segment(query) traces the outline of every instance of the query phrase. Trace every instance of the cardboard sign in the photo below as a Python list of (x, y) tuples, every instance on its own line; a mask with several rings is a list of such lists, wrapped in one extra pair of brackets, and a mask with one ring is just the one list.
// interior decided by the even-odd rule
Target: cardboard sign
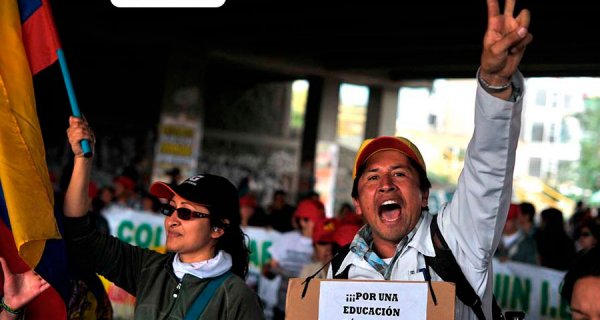
[(447, 282), (431, 282), (437, 299), (437, 305), (434, 305), (426, 282), (397, 281), (355, 280), (320, 279), (312, 279), (306, 287), (304, 283), (305, 278), (291, 278), (288, 285), (286, 308), (286, 320), (312, 320), (387, 319), (410, 319), (445, 320), (454, 318), (455, 302), (455, 284)]
[(427, 297), (428, 290), (427, 283), (423, 282), (399, 283), (373, 282), (344, 282), (322, 281), (320, 285), (320, 293), (319, 306), (328, 306), (319, 308), (319, 319), (339, 319), (359, 317), (364, 320), (395, 319), (426, 319)]

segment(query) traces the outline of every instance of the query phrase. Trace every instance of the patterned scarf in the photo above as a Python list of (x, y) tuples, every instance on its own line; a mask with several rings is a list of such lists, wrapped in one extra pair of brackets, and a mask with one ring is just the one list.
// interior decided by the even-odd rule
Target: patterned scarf
[(372, 250), (373, 242), (372, 231), (371, 226), (367, 224), (361, 228), (353, 240), (350, 246), (351, 251), (363, 259), (376, 270), (384, 276), (384, 279), (389, 280), (391, 276), (391, 272), (394, 264), (402, 252), (408, 242), (412, 239), (419, 227), (423, 218), (423, 212), (422, 212), (417, 223), (411, 232), (399, 242), (396, 248), (394, 256), (389, 265)]

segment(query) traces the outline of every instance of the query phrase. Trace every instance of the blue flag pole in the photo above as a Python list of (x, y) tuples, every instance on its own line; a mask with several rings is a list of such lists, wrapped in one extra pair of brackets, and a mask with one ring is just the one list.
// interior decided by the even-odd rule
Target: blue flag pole
[[(73, 86), (71, 80), (70, 74), (67, 65), (66, 59), (64, 55), (62, 48), (57, 49), (57, 54), (63, 77), (66, 87), (68, 95), (72, 110), (72, 114), (76, 117), (81, 118), (81, 113), (79, 109)], [(90, 158), (93, 154), (88, 139), (82, 139), (80, 143), (85, 157)]]

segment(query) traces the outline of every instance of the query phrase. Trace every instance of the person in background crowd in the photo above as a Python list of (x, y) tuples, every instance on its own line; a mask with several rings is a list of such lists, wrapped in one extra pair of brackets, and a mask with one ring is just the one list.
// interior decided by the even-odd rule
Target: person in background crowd
[[(87, 139), (93, 149), (95, 142), (94, 136), (86, 121), (70, 116), (67, 133), (74, 156), (73, 173), (65, 196), (64, 213), (65, 238), (70, 255), (83, 268), (97, 272), (129, 293), (136, 297), (135, 319), (181, 319), (197, 312), (195, 319), (264, 319), (264, 313), (257, 295), (243, 282), (248, 270), (249, 254), (244, 235), (239, 225), (239, 211), (238, 192), (235, 186), (224, 177), (208, 174), (201, 174), (190, 177), (174, 188), (163, 182), (157, 182), (151, 185), (150, 192), (157, 197), (167, 201), (160, 211), (166, 216), (164, 226), (167, 233), (166, 246), (168, 253), (164, 254), (128, 244), (116, 238), (99, 233), (91, 227), (86, 199), (93, 159), (84, 157), (80, 144), (81, 139)], [(200, 292), (210, 289), (214, 283), (214, 290), (204, 300)], [(206, 302), (204, 310), (197, 310), (197, 303)]]
[(165, 172), (169, 178), (168, 184), (171, 186), (175, 186), (179, 184), (181, 181), (182, 177), (180, 169), (177, 167), (173, 167)]
[(584, 250), (588, 250), (596, 246), (600, 240), (600, 226), (595, 220), (591, 218), (579, 224), (579, 226), (575, 232), (576, 245), (577, 251)]
[(260, 205), (257, 200), (256, 194), (253, 192), (247, 192), (242, 198), (246, 198), (245, 202), (252, 205), (252, 213), (248, 221), (248, 226), (263, 227), (269, 227), (269, 218), (265, 210)]
[(268, 278), (272, 278), (277, 275), (281, 276), (281, 283), (278, 296), (278, 304), (274, 309), (274, 319), (284, 319), (285, 315), (285, 305), (289, 278), (295, 277), (299, 277), (301, 271), (304, 266), (311, 262), (314, 251), (312, 242), (312, 238), (315, 225), (321, 220), (326, 219), (324, 205), (320, 201), (309, 198), (299, 202), (293, 216), (299, 229), (291, 231), (282, 234), (280, 238), (267, 249), (272, 259), (266, 263), (263, 270), (263, 274)]
[(346, 202), (344, 202), (340, 207), (337, 217), (342, 224), (355, 224), (361, 226), (365, 223), (362, 216), (357, 214), (356, 213), (353, 207), (350, 203)]
[(320, 195), (317, 191), (313, 190), (309, 190), (304, 197), (301, 198), (304, 199), (311, 199), (317, 201), (321, 201), (320, 196)]
[(113, 184), (115, 199), (115, 204), (122, 207), (133, 209), (141, 209), (141, 203), (136, 199), (135, 188), (135, 181), (129, 177), (121, 175), (114, 178), (113, 180)]
[(293, 216), (295, 209), (293, 206), (287, 203), (287, 193), (284, 189), (279, 189), (274, 192), (272, 202), (268, 207), (267, 211), (269, 219), (269, 223), (272, 228), (280, 232), (286, 232), (294, 230), (293, 221)]
[(314, 227), (312, 239), (313, 241), (314, 255), (311, 263), (306, 264), (302, 269), (300, 275), (301, 278), (305, 278), (311, 276), (318, 271), (320, 272), (314, 277), (322, 279), (326, 278), (328, 267), (324, 267), (331, 259), (333, 255), (334, 234), (338, 223), (336, 219), (331, 218), (327, 218), (318, 221)]
[(250, 225), (249, 223), (251, 219), (255, 213), (255, 209), (257, 206), (256, 200), (252, 196), (248, 195), (244, 195), (239, 199), (240, 209), (241, 221), (240, 225), (243, 227), (246, 227)]
[[(257, 224), (253, 218), (255, 216), (258, 205), (256, 199), (251, 193), (247, 193), (247, 194), (239, 198), (240, 214), (240, 225), (245, 234), (248, 235), (248, 241), (251, 241), (252, 234), (252, 228), (247, 227), (263, 227)], [(246, 280), (246, 284), (255, 291), (258, 291), (258, 286), (259, 282), (260, 274), (250, 271)]]
[(518, 225), (521, 230), (535, 239), (538, 228), (535, 223), (535, 215), (536, 211), (535, 207), (532, 203), (528, 202), (521, 202), (519, 205)]
[(560, 292), (563, 299), (569, 303), (573, 320), (600, 320), (600, 247), (596, 247), (589, 250), (580, 252), (572, 266), (568, 270), (564, 277)]
[(536, 243), (534, 238), (524, 231), (520, 229), (519, 219), (520, 215), (520, 206), (516, 204), (511, 204), (509, 210), (500, 243), (494, 256), (503, 262), (508, 260), (532, 264), (537, 264), (538, 262)]
[(548, 208), (541, 211), (541, 224), (537, 239), (537, 245), (540, 258), (540, 264), (545, 267), (552, 268), (558, 270), (567, 270), (573, 261), (576, 252), (574, 242), (568, 235), (565, 229), (563, 215), (562, 211), (555, 208)]
[(50, 284), (33, 270), (29, 270), (22, 273), (12, 273), (5, 258), (0, 257), (0, 265), (2, 273), (0, 275), (3, 280), (3, 291), (0, 297), (0, 320), (6, 320), (21, 319), (23, 312), (23, 308), (31, 301), (47, 289), (50, 288)]
[[(524, 84), (523, 76), (517, 70), (525, 49), (532, 39), (528, 31), (530, 18), (528, 10), (523, 9), (514, 17), (515, 0), (505, 0), (503, 13), (497, 0), (487, 0), (488, 21), (483, 43), (480, 67), (476, 75), (478, 84), (475, 102), (475, 128), (467, 149), (462, 172), (458, 180), (457, 188), (450, 202), (443, 205), (435, 216), (440, 235), (444, 238), (462, 273), (481, 301), (456, 301), (455, 319), (492, 319), (493, 293), (492, 286), (493, 276), (491, 259), (498, 245), (510, 203), (516, 150), (519, 136)], [(327, 278), (341, 277), (355, 279), (425, 281), (443, 281), (442, 277), (426, 264), (426, 256), (436, 256), (430, 229), (435, 217), (427, 211), (431, 183), (427, 177), (426, 165), (417, 147), (404, 137), (382, 136), (364, 141), (356, 154), (353, 172), (352, 198), (357, 213), (363, 215), (366, 223), (359, 231), (336, 271), (331, 267)]]
[(144, 192), (141, 198), (142, 210), (147, 212), (158, 213), (160, 212), (161, 203), (159, 199), (150, 193)]
[(576, 204), (573, 214), (568, 221), (567, 228), (567, 232), (573, 239), (577, 238), (575, 233), (578, 228), (580, 224), (587, 220), (592, 218), (591, 212), (591, 208), (585, 205), (585, 204), (582, 200), (578, 200)]
[(101, 210), (102, 209), (103, 209), (115, 202), (115, 192), (112, 186), (103, 186), (99, 191), (97, 195), (98, 200), (102, 202), (98, 204)]

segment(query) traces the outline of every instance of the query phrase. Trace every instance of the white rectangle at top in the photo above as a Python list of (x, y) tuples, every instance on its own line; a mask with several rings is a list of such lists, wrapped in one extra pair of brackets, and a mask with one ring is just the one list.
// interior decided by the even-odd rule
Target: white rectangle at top
[(222, 6), (226, 0), (111, 0), (111, 2), (115, 7), (124, 8), (130, 8), (134, 7), (139, 8), (183, 8), (187, 7), (202, 8), (214, 8)]

